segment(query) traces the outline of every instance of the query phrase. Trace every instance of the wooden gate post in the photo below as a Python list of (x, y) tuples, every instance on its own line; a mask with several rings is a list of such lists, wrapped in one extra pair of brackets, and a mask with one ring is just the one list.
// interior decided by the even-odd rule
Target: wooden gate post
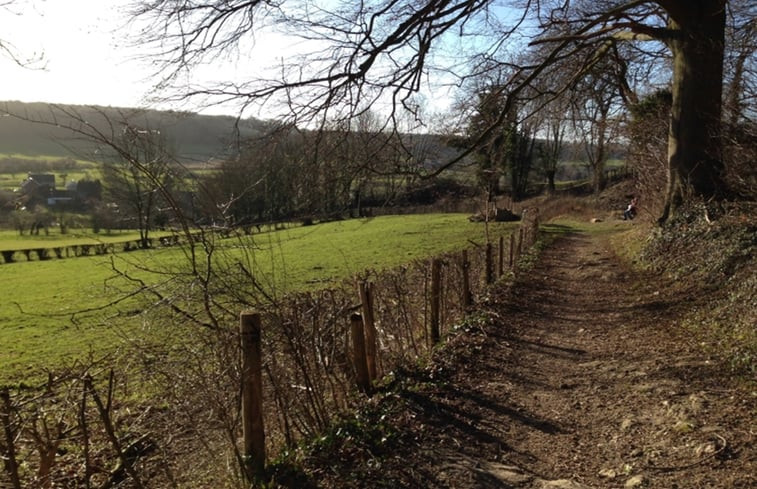
[(371, 387), (371, 381), (369, 377), (369, 373), (366, 354), (366, 344), (364, 334), (364, 325), (362, 315), (355, 313), (350, 316), (352, 342), (353, 348), (353, 362), (356, 374), (356, 383), (359, 390), (370, 395)]
[(245, 475), (249, 482), (262, 477), (265, 467), (265, 435), (263, 421), (262, 398), (262, 364), (261, 341), (261, 318), (259, 314), (243, 312), (240, 316), (240, 329), (242, 357), (242, 412), (244, 447), (243, 456)]
[(359, 281), (358, 287), (363, 313), (363, 332), (365, 339), (365, 352), (368, 370), (368, 374), (371, 381), (378, 379), (377, 352), (377, 339), (373, 306), (373, 284)]
[(462, 305), (464, 310), (468, 310), (472, 305), (472, 295), (470, 287), (470, 279), (469, 275), (470, 263), (468, 260), (468, 254), (467, 250), (463, 250), (461, 259), (462, 273)]
[(433, 259), (431, 265), (431, 293), (430, 316), (430, 336), (432, 346), (437, 344), (440, 339), (440, 320), (441, 298), (441, 260), (437, 259)]

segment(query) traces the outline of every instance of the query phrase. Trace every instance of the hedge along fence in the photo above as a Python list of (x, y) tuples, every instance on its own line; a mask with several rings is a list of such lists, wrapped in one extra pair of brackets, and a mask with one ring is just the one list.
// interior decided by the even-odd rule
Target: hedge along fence
[[(351, 410), (375, 389), (375, 381), (401, 365), (426, 357), (437, 342), (463, 317), (467, 308), (485, 293), (487, 283), (516, 265), (519, 253), (535, 241), (539, 221), (530, 210), (515, 233), (482, 245), (386, 271), (368, 271), (336, 288), (293, 295), (271, 306), (262, 307), (251, 316), (242, 314), (243, 335), (223, 329), (207, 349), (201, 346), (194, 348), (196, 359), (187, 363), (184, 349), (181, 356), (151, 357), (162, 369), (148, 371), (155, 384), (177, 393), (154, 401), (145, 407), (128, 400), (128, 385), (139, 384), (139, 372), (113, 373), (106, 358), (97, 365), (80, 365), (37, 390), (0, 388), (0, 453), (3, 457), (0, 487), (113, 487), (123, 482), (131, 487), (169, 486), (185, 476), (187, 484), (193, 480), (193, 470), (205, 470), (204, 463), (215, 464), (213, 477), (228, 477), (232, 482), (238, 474), (253, 480), (265, 472), (266, 454), (297, 445), (298, 441), (325, 433), (337, 415)], [(228, 447), (240, 464), (218, 464), (220, 446)], [(191, 448), (204, 451), (191, 468), (179, 461)], [(199, 338), (184, 338), (194, 345)], [(206, 356), (213, 350), (218, 357)]]
[[(250, 429), (244, 429), (244, 454), (246, 476), (253, 480), (263, 469), (265, 455), (261, 450), (277, 451), (286, 446), (292, 447), (301, 437), (312, 437), (324, 432), (337, 414), (353, 407), (360, 397), (354, 395), (355, 389), (370, 395), (375, 381), (400, 366), (425, 357), (451, 327), (462, 319), (475, 298), (480, 297), (495, 278), (516, 266), (520, 253), (536, 241), (538, 228), (538, 213), (533, 211), (524, 213), (524, 219), (517, 231), (496, 241), (390, 270), (365, 272), (354, 282), (346, 282), (340, 287), (308, 293), (297, 294), (273, 306), (241, 315), (240, 324), (257, 323), (255, 346), (243, 347), (243, 393), (242, 424)], [(256, 351), (252, 365), (244, 352)]]
[(0, 251), (0, 256), (2, 256), (5, 263), (16, 263), (18, 255), (23, 255), (26, 261), (32, 261), (36, 258), (39, 261), (49, 260), (53, 258), (61, 259), (65, 258), (85, 256), (102, 255), (115, 252), (115, 243), (99, 243), (97, 244), (85, 244), (46, 248), (33, 248), (13, 250), (4, 250)]
[[(25, 261), (43, 261), (55, 258), (59, 259), (75, 257), (92, 256), (134, 251), (144, 249), (139, 238), (121, 241), (107, 242), (97, 242), (60, 246), (25, 248), (10, 250), (0, 250), (1, 263), (16, 263), (21, 255)], [(182, 237), (178, 235), (168, 235), (155, 238), (147, 238), (147, 248), (154, 248), (157, 242), (161, 247), (176, 246), (182, 244)]]

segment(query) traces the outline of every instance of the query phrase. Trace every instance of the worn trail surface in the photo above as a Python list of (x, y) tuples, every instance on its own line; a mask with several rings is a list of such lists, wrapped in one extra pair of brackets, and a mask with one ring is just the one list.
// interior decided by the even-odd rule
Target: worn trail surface
[(321, 474), (322, 485), (340, 487), (515, 488), (757, 488), (757, 456), (754, 445), (756, 408), (754, 393), (734, 383), (682, 330), (672, 326), (678, 314), (694, 300), (673, 291), (657, 280), (626, 269), (610, 250), (605, 237), (576, 233), (559, 238), (543, 255), (535, 269), (521, 275), (513, 286), (497, 289), (486, 307), (489, 320), (470, 324), (468, 333), (454, 338), (433, 365), (386, 401), (395, 406), (387, 421), (398, 434), (389, 449), (368, 459), (345, 461), (346, 466)]

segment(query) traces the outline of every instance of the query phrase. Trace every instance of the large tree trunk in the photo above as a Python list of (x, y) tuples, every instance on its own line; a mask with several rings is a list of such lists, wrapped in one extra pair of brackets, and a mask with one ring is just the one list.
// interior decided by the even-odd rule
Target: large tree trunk
[(682, 0), (674, 3), (677, 7), (668, 10), (671, 15), (670, 28), (675, 34), (669, 43), (673, 56), (672, 106), (668, 146), (668, 185), (666, 203), (660, 222), (667, 220), (681, 203), (689, 199), (716, 200), (722, 198), (726, 192), (722, 154), (721, 126), (723, 65), (725, 21), (725, 0)]

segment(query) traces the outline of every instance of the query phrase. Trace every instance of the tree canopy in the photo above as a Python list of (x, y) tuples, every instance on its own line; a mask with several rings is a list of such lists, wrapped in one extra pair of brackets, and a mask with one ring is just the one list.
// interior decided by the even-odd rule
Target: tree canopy
[[(626, 100), (636, 98), (636, 91), (650, 92), (662, 86), (670, 86), (672, 95), (668, 164), (668, 195), (663, 220), (685, 199), (721, 199), (729, 193), (723, 175), (721, 128), (727, 6), (738, 3), (724, 0), (620, 0), (539, 1), (433, 0), (418, 2), (403, 0), (293, 2), (264, 0), (157, 0), (135, 2), (133, 14), (143, 30), (141, 38), (159, 67), (161, 86), (181, 89), (172, 93), (174, 98), (201, 98), (210, 104), (237, 100), (242, 110), (264, 103), (297, 122), (324, 125), (328, 119), (350, 118), (377, 106), (384, 108), (390, 128), (401, 110), (408, 110), (420, 120), (423, 116), (424, 94), (434, 94), (448, 87), (465, 87), (483, 77), (499, 77), (504, 70), (509, 74), (500, 84), (506, 96), (499, 115), (478, 136), (483, 143), (505, 123), (512, 106), (537, 97), (547, 100), (575, 87), (595, 66), (614, 64), (615, 84)], [(250, 76), (240, 80), (223, 80), (212, 86), (180, 85), (186, 72), (217, 56), (238, 56), (242, 61), (257, 49), (271, 49), (255, 41), (282, 34), (303, 41), (308, 50), (279, 60), (275, 75), (250, 67)], [(560, 73), (560, 82), (544, 89), (538, 82)]]

